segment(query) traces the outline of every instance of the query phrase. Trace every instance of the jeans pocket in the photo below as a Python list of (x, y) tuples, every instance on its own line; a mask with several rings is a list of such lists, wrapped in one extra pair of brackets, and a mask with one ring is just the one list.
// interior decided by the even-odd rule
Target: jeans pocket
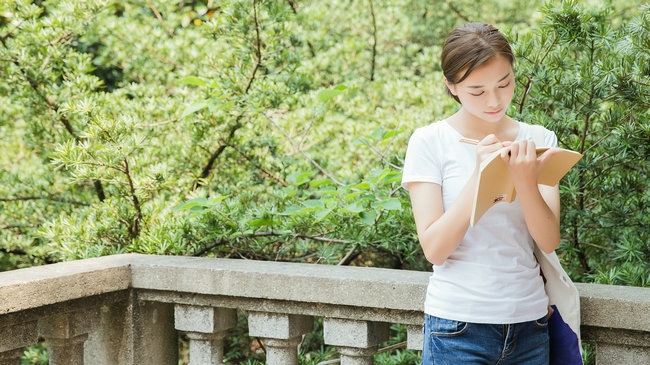
[(468, 323), (459, 321), (446, 319), (442, 318), (434, 317), (431, 330), (431, 335), (441, 337), (450, 337), (457, 336), (461, 334), (467, 330)]
[(539, 319), (534, 321), (536, 326), (540, 328), (547, 328), (548, 326), (548, 319), (546, 315), (545, 315)]

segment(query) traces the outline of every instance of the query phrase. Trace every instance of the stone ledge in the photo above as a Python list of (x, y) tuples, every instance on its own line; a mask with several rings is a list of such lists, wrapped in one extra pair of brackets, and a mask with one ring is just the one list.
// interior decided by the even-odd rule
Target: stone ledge
[(183, 257), (157, 256), (132, 264), (132, 286), (136, 289), (147, 289), (177, 292), (292, 301), (407, 310), (421, 310), (430, 273), (414, 271), (359, 267), (344, 267), (328, 265), (272, 262), (246, 260), (212, 259)]
[(87, 297), (124, 290), (130, 288), (131, 274), (128, 262), (134, 255), (117, 255), (34, 267), (0, 273), (0, 315), (11, 313)]
[[(48, 265), (0, 273), (0, 317), (5, 320), (9, 314), (69, 301), (133, 288), (147, 300), (173, 301), (177, 300), (189, 304), (234, 301), (250, 310), (263, 310), (253, 303), (263, 303), (278, 307), (278, 312), (316, 315), (324, 310), (329, 311), (358, 315), (362, 312), (375, 313), (371, 315), (360, 315), (360, 319), (371, 320), (404, 319), (406, 324), (415, 324), (415, 317), (421, 312), (430, 273), (414, 271), (292, 263), (131, 254), (124, 254)], [(650, 288), (629, 287), (576, 283), (581, 296), (582, 325), (594, 327), (626, 329), (650, 333)], [(286, 309), (294, 305), (296, 310)]]
[(576, 286), (580, 293), (581, 305), (581, 325), (586, 326), (627, 329), (650, 332), (650, 288), (622, 286), (576, 283)]

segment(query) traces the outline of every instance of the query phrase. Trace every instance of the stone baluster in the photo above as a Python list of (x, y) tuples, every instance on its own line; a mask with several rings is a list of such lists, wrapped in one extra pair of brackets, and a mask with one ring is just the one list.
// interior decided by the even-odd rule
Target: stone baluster
[(248, 316), (249, 336), (254, 337), (261, 337), (266, 349), (266, 364), (271, 365), (295, 365), (298, 363), (297, 352), (297, 348), (302, 339), (302, 335), (310, 332), (313, 328), (313, 317), (309, 316), (286, 314), (259, 312), (250, 312)]
[(413, 350), (417, 350), (421, 351), (423, 348), (424, 337), (423, 330), (423, 325), (407, 325), (407, 349)]
[(49, 346), (49, 365), (80, 365), (84, 364), (84, 343), (88, 338), (90, 332), (94, 330), (99, 321), (99, 308), (94, 308), (90, 309), (84, 309), (72, 312), (55, 314), (38, 320), (38, 334), (45, 339)]
[(20, 365), (20, 358), (24, 353), (24, 347), (32, 344), (38, 341), (37, 322), (33, 321), (0, 328), (0, 365)]
[(190, 365), (219, 365), (223, 364), (223, 340), (226, 335), (227, 330), (234, 327), (237, 322), (237, 315), (235, 309), (187, 305), (176, 304), (174, 308), (175, 328), (186, 333), (190, 341)]
[(373, 355), (378, 351), (378, 344), (388, 340), (388, 330), (389, 328), (388, 323), (351, 320), (347, 319), (329, 318), (324, 318), (324, 339), (326, 344), (336, 346), (338, 351), (341, 355), (341, 365), (373, 365)]
[(602, 328), (587, 326), (582, 326), (582, 340), (592, 341), (596, 342), (596, 365), (637, 364), (650, 364), (650, 331), (643, 331), (625, 330), (610, 328)]

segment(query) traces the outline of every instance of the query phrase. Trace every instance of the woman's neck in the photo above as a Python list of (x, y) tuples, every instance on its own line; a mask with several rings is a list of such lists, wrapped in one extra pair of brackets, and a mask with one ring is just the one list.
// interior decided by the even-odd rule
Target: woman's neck
[(519, 126), (517, 122), (506, 115), (498, 121), (486, 121), (466, 112), (462, 107), (458, 112), (447, 118), (447, 122), (462, 135), (465, 137), (480, 140), (490, 134), (495, 134), (500, 141), (512, 141), (517, 137)]

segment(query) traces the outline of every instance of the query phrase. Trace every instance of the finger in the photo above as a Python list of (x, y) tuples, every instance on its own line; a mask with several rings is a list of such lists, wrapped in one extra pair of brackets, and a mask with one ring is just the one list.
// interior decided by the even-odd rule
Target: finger
[(537, 159), (540, 163), (542, 166), (554, 155), (560, 152), (561, 150), (557, 148), (550, 148), (538, 157)]
[(526, 155), (527, 159), (531, 160), (535, 160), (537, 158), (536, 153), (536, 149), (534, 141), (530, 140), (527, 144), (527, 148)]
[(520, 143), (516, 142), (518, 143), (514, 143), (510, 146), (511, 152), (511, 157), (513, 158), (517, 158), (519, 154), (520, 144)]
[(493, 134), (489, 134), (478, 143), (478, 145), (485, 146), (494, 144), (500, 142), (497, 137)]
[(500, 155), (502, 160), (507, 163), (509, 163), (511, 154), (510, 148), (508, 147), (504, 148), (502, 148), (501, 151)]

